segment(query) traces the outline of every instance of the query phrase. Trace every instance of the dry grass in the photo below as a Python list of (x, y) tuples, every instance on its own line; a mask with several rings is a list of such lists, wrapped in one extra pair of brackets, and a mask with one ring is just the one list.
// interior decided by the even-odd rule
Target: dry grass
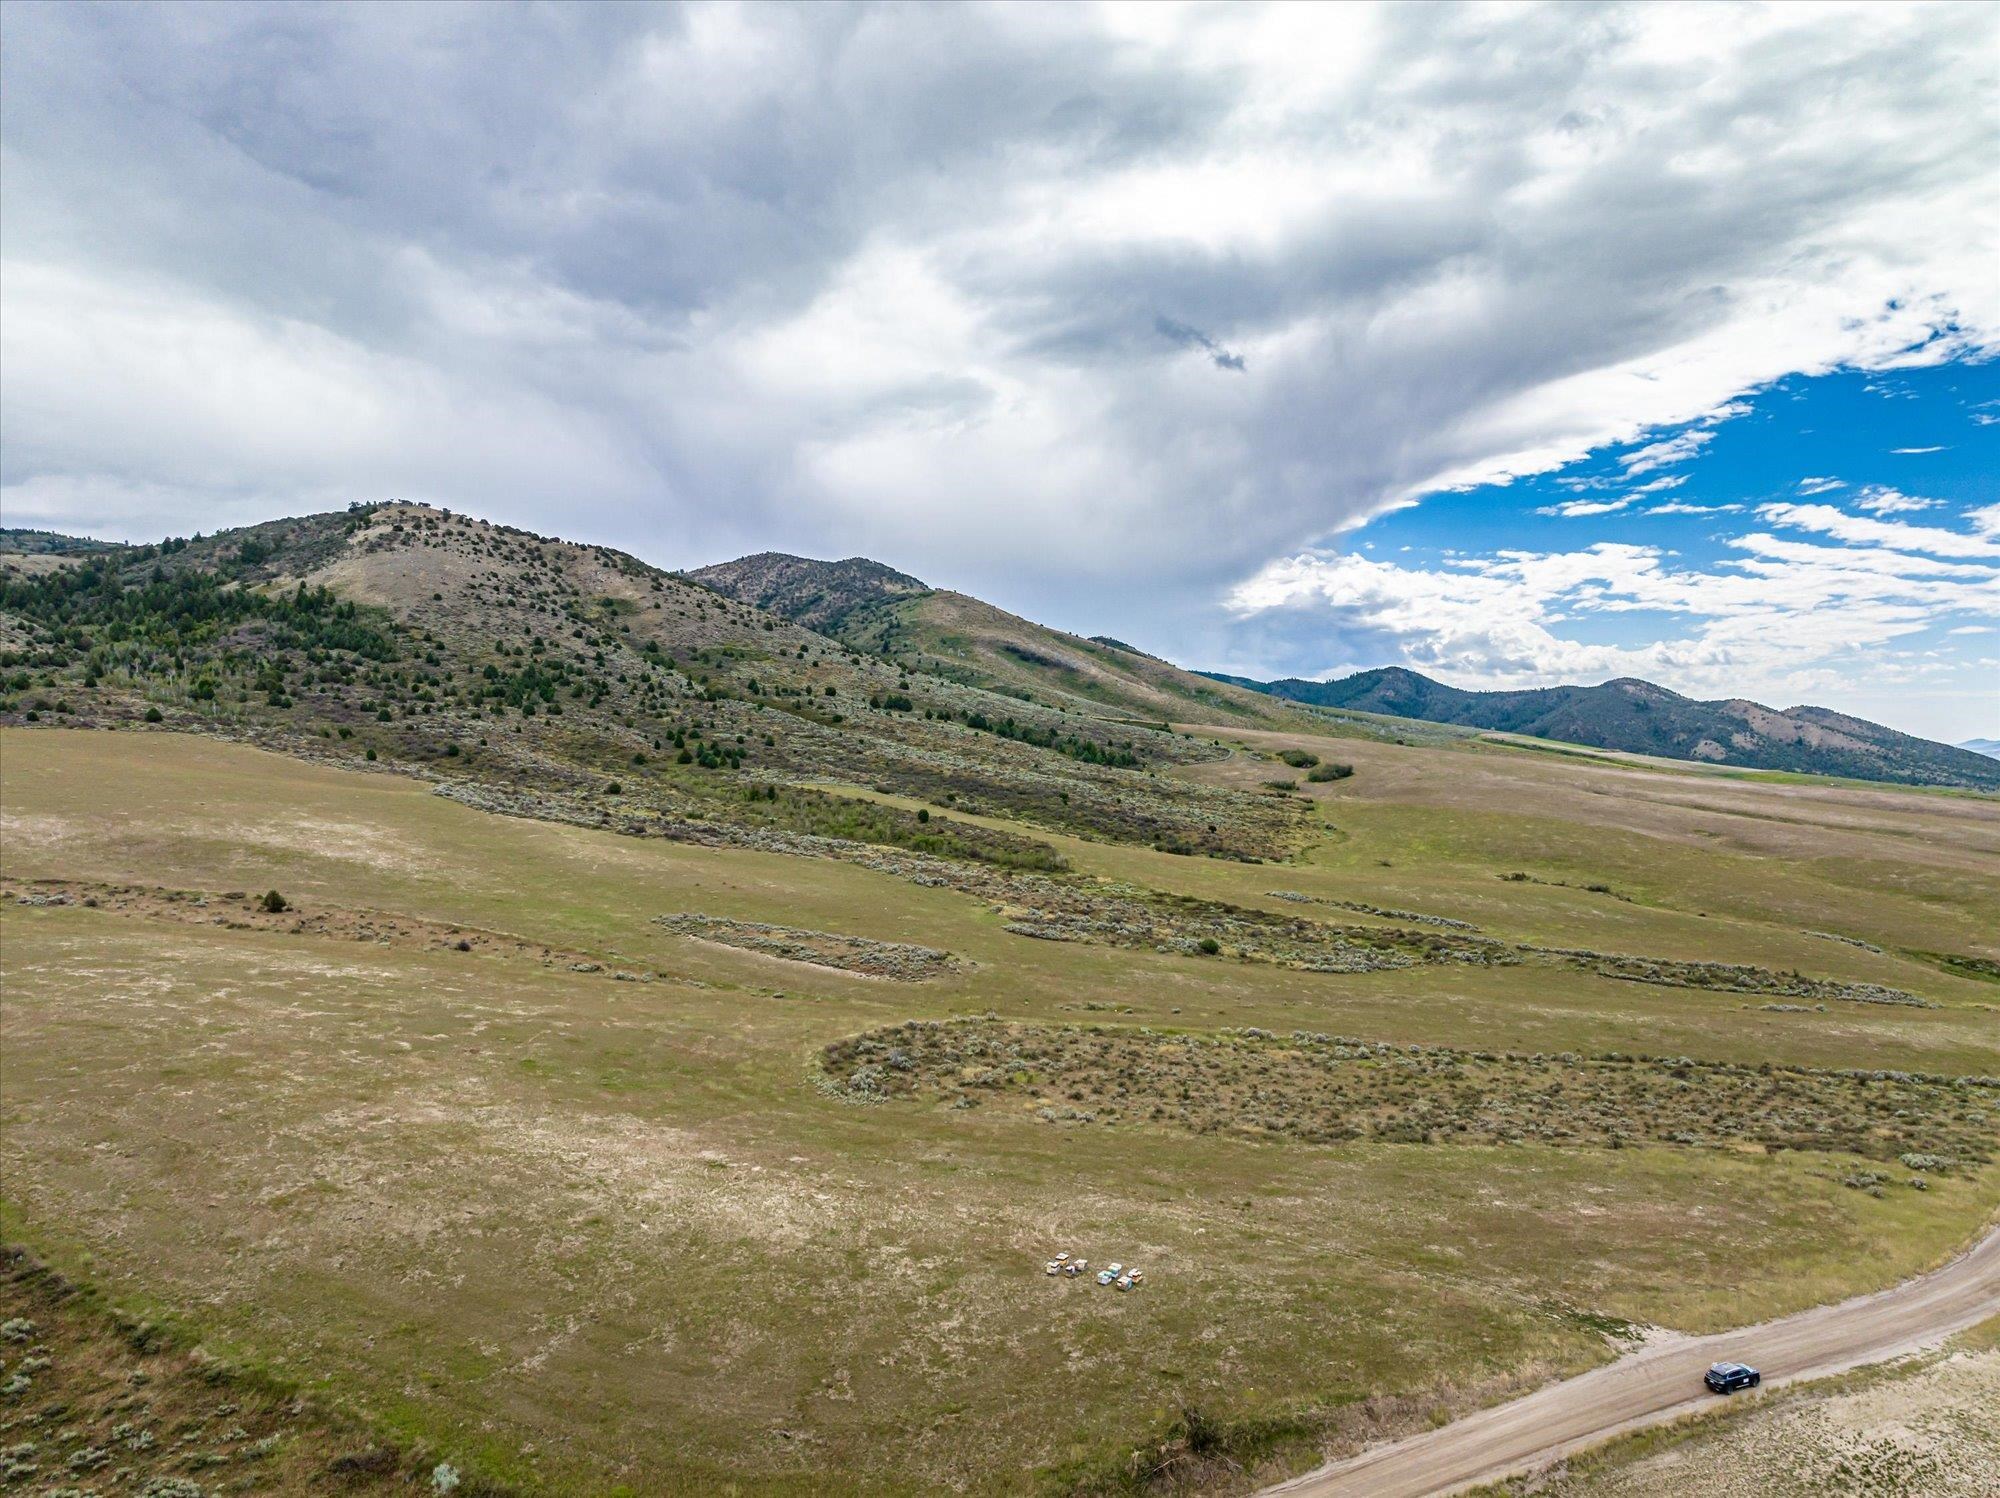
[(1528, 1055), (1385, 1044), (1300, 1031), (1281, 1037), (1257, 1030), (1220, 1034), (972, 1022), (910, 1022), (838, 1042), (821, 1054), (825, 1074), (850, 1097), (926, 1099), (960, 1110), (990, 1101), (1029, 1108), (1043, 1121), (1091, 1124), (1157, 1124), (1198, 1132), (1288, 1138), (1319, 1145), (1363, 1138), (1401, 1144), (1462, 1143), (1621, 1147), (1639, 1143), (1820, 1151), (1902, 1163), (1899, 1177), (1929, 1187), (1929, 1175), (1986, 1162), (2000, 1140), (2000, 1081), (1727, 1064), (1629, 1056)]
[[(1921, 986), (1941, 1007), (1833, 1006), (1827, 1014), (1766, 1014), (1756, 997), (1619, 981), (1578, 966), (1415, 961), (1391, 970), (1335, 974), (1140, 946), (1021, 940), (1004, 899), (911, 877), (893, 848), (850, 860), (650, 838), (475, 812), (395, 776), (365, 776), (179, 736), (33, 732), (0, 735), (11, 889), (135, 890), (130, 904), (0, 905), (8, 992), (0, 1017), (0, 1162), (18, 1236), (231, 1359), (276, 1370), (395, 1439), (536, 1493), (1031, 1490), (1115, 1485), (1194, 1408), (1227, 1437), (1212, 1487), (1294, 1469), (1319, 1447), (1394, 1432), (1605, 1356), (1604, 1317), (1708, 1331), (1894, 1281), (1953, 1251), (1994, 1209), (1994, 1168), (1950, 1170), (1927, 1191), (1843, 1189), (1861, 1161), (1817, 1151), (1300, 1141), (1286, 1133), (1049, 1127), (1015, 1091), (979, 1109), (848, 1105), (809, 1084), (812, 1059), (844, 1035), (987, 1010), (1024, 1026), (1111, 1004), (1152, 1028), (1323, 1030), (1388, 1042), (1529, 1053), (1684, 1053), (1702, 1062), (1996, 1072), (1990, 985), (1807, 933), (1856, 933), (1918, 889), (1943, 951), (1996, 904), (1977, 880), (1943, 891), (1923, 863), (1838, 865), (1846, 887), (1798, 864), (1709, 865), (1741, 915), (1702, 919), (1636, 870), (1569, 868), (1545, 830), (1464, 814), (1450, 834), (1406, 807), (1320, 827), (1312, 858), (1279, 872), (1050, 835), (1088, 889), (1126, 884), (1152, 920), (1217, 906), (1256, 911), (1271, 887), (1475, 922), (1498, 940), (1806, 969), (1846, 981)], [(966, 965), (912, 986), (674, 934), (654, 919), (674, 910), (952, 952)], [(1120, 1297), (1039, 1273), (1059, 1245), (1146, 1264), (1149, 1292)], [(1632, 902), (1493, 877), (1512, 868), (1633, 892)], [(275, 886), (295, 908), (265, 920), (250, 897)], [(1395, 948), (1399, 929), (1358, 911), (1350, 924)], [(1787, 925), (1783, 899), (1810, 888), (1811, 918)]]

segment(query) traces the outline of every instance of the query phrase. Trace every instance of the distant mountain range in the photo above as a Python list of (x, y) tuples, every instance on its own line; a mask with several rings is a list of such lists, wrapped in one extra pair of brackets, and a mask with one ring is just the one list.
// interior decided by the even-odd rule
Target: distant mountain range
[(2000, 759), (2000, 739), (1976, 738), (1961, 742), (1957, 747), (1974, 753)]
[(1214, 674), (1212, 678), (1315, 707), (1347, 709), (1532, 736), (1647, 755), (1728, 765), (2000, 791), (2000, 761), (1972, 748), (1940, 744), (1819, 707), (1799, 706), (1780, 711), (1742, 698), (1699, 702), (1643, 680), (1624, 678), (1589, 687), (1571, 686), (1515, 691), (1470, 691), (1453, 688), (1405, 668), (1364, 671), (1335, 681), (1263, 680)]

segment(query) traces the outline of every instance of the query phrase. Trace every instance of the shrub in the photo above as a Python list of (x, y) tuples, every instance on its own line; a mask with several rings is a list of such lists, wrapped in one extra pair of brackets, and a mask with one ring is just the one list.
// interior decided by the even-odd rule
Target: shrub
[(1315, 765), (1307, 774), (1307, 780), (1313, 782), (1326, 782), (1344, 779), (1354, 775), (1353, 765), (1329, 762)]
[(1199, 950), (1205, 955), (1217, 955), (1220, 951), (1220, 944), (1214, 937), (1203, 937), (1198, 944)]
[(274, 914), (281, 913), (289, 908), (288, 902), (278, 890), (271, 889), (264, 895), (259, 903), (264, 911)]
[(163, 714), (157, 706), (150, 706), (144, 715), (144, 721), (151, 723), (158, 723), (163, 721)]
[(1305, 769), (1318, 765), (1320, 761), (1317, 755), (1301, 749), (1286, 749), (1279, 753), (1278, 758), (1284, 763), (1294, 768)]

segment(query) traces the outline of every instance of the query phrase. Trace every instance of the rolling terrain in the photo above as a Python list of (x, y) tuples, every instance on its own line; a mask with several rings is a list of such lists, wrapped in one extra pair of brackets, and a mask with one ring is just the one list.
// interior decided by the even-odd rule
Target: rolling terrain
[(832, 563), (766, 552), (695, 570), (687, 576), (727, 597), (768, 609), (905, 667), (1004, 695), (1082, 713), (1159, 720), (1277, 724), (1295, 719), (1268, 697), (1182, 669), (1109, 637), (1080, 637), (1033, 623), (970, 596), (929, 586), (862, 557)]
[[(1245, 1493), (1612, 1363), (1641, 1336), (1716, 1334), (1879, 1290), (1951, 1260), (2000, 1210), (2000, 799), (1874, 784), (1727, 777), (1522, 749), (1461, 732), (1363, 734), (1224, 687), (1212, 714), (1168, 666), (1110, 644), (1109, 703), (998, 647), (910, 644), (961, 605), (854, 563), (832, 589), (771, 559), (743, 600), (612, 552), (395, 504), (134, 549), (24, 543), (0, 560), (0, 1228), (80, 1296), (0, 1282), (35, 1341), (0, 1345), (27, 1411), (78, 1410), (0, 1441), (48, 1474), (114, 1445), (130, 1480), (305, 1493), (430, 1487), (444, 1464), (467, 1493)], [(1129, 1293), (1043, 1272), (1061, 1250), (1145, 1269)], [(978, 604), (965, 636), (1097, 656)], [(159, 1417), (112, 1407), (141, 1352)]]
[(1222, 675), (1214, 679), (1312, 706), (1343, 709), (1518, 734), (1633, 753), (1726, 765), (1908, 783), (2000, 789), (2000, 768), (1972, 749), (1935, 743), (1827, 709), (1799, 706), (1780, 711), (1744, 699), (1698, 702), (1642, 680), (1618, 679), (1598, 686), (1479, 692), (1453, 688), (1403, 668), (1384, 668), (1332, 681), (1283, 680), (1264, 682)]

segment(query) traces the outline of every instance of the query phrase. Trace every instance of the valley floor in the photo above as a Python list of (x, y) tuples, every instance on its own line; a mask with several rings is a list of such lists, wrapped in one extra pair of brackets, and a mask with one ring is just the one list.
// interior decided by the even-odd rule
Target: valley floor
[[(303, 1391), (393, 1448), (526, 1493), (1244, 1490), (1608, 1360), (1648, 1325), (1699, 1334), (1892, 1284), (1961, 1250), (2000, 1208), (2000, 1093), (1960, 1079), (2000, 1075), (2000, 803), (1975, 797), (1725, 780), (1511, 752), (1212, 730), (1231, 754), (1175, 773), (1249, 787), (1285, 773), (1270, 751), (1297, 744), (1356, 764), (1353, 779), (1310, 786), (1313, 843), (1288, 864), (1222, 862), (1042, 833), (1080, 872), (1248, 909), (1390, 930), (1475, 928), (1482, 939), (1653, 961), (1647, 982), (1575, 964), (1453, 962), (1330, 973), (1240, 955), (1035, 939), (996, 901), (846, 861), (680, 843), (478, 812), (405, 777), (340, 770), (181, 734), (39, 729), (0, 732), (1, 1154), (6, 1236), (244, 1375)], [(1260, 1044), (1321, 1057), (1293, 1033), (1437, 1050), (1424, 1106), (1460, 1106), (1459, 1075), (1484, 1053), (1542, 1074), (1613, 1052), (1699, 1093), (1704, 1064), (1786, 1067), (1855, 1147), (1781, 1149), (1684, 1130), (1563, 1141), (1523, 1136), (1375, 1129), (1317, 1143), (1276, 1124), (1260, 1096)], [(908, 1095), (835, 1067), (842, 1041), (920, 1020), (1147, 1029), (1241, 1063), (1228, 1108), (1109, 1111), (1141, 1078), (991, 1065)], [(1804, 999), (1689, 983), (1671, 964), (1725, 963), (1923, 1003)], [(1850, 1071), (1932, 1075), (1937, 1146), (1872, 1110), (1883, 1087)], [(1144, 1267), (1130, 1294), (1043, 1272), (1058, 1250)], [(1392, 1057), (1324, 1053), (1328, 1077), (1388, 1077)]]

